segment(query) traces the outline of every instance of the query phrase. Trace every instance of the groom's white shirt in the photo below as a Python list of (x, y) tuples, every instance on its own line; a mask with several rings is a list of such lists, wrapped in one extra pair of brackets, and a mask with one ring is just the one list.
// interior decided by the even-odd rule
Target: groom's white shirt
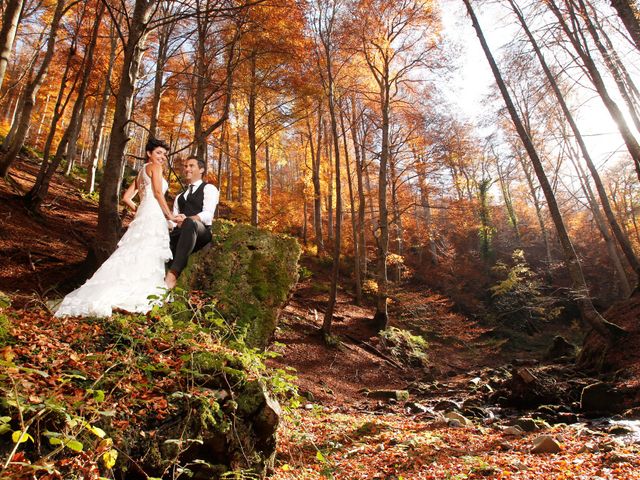
[[(203, 225), (210, 226), (212, 223), (215, 211), (215, 210), (219, 201), (219, 191), (213, 184), (206, 184), (204, 188), (203, 210), (196, 215), (201, 219)], [(179, 199), (182, 195), (186, 201), (188, 197), (188, 186), (187, 189), (174, 199), (173, 210), (174, 217), (179, 214)], [(191, 184), (193, 187), (193, 191), (197, 190), (202, 182), (204, 182), (201, 179)], [(170, 222), (171, 228), (173, 228), (177, 225), (173, 222)]]

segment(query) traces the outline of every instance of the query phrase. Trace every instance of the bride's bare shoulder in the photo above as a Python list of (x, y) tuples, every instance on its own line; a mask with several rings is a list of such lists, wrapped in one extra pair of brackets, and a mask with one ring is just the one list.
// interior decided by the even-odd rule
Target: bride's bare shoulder
[(147, 174), (150, 176), (156, 175), (156, 174), (161, 176), (162, 174), (162, 166), (158, 164), (154, 163), (150, 163), (145, 166), (147, 170)]

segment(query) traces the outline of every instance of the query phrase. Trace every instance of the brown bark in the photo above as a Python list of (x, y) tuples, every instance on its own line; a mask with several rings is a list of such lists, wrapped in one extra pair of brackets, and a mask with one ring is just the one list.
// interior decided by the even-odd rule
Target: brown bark
[(498, 67), (489, 48), (477, 18), (469, 0), (463, 0), (481, 45), (518, 134), (521, 139), (528, 154), (546, 199), (565, 257), (565, 264), (569, 271), (572, 281), (575, 300), (583, 317), (596, 332), (604, 338), (611, 339), (613, 335), (620, 334), (625, 332), (622, 328), (606, 320), (598, 313), (589, 297), (589, 293), (579, 260), (576, 254), (564, 224), (562, 216), (554, 194), (543, 167), (542, 162), (531, 140), (526, 131), (514, 105)]
[(92, 36), (87, 46), (83, 63), (83, 77), (77, 93), (77, 98), (67, 128), (58, 144), (56, 152), (50, 163), (48, 163), (48, 155), (44, 156), (40, 171), (37, 180), (26, 196), (25, 200), (31, 209), (38, 210), (47, 194), (52, 177), (63, 158), (65, 150), (67, 154), (67, 161), (71, 164), (75, 155), (75, 149), (73, 145), (80, 129), (89, 82), (93, 69), (93, 59), (98, 37), (99, 29), (104, 11), (104, 4), (100, 2), (93, 26)]
[(56, 4), (48, 34), (47, 47), (41, 64), (34, 78), (28, 83), (23, 92), (19, 116), (15, 120), (8, 137), (12, 141), (2, 145), (2, 150), (4, 154), (0, 162), (0, 176), (6, 176), (11, 165), (15, 160), (23, 145), (28, 131), (31, 124), (31, 117), (37, 99), (37, 95), (39, 90), (47, 76), (49, 67), (53, 58), (59, 26), (62, 18), (66, 11), (65, 6), (67, 2), (60, 0)]
[[(617, 126), (624, 140), (628, 150), (633, 160), (638, 178), (640, 179), (640, 145), (631, 131), (620, 109), (616, 103), (611, 97), (604, 81), (594, 61), (580, 39), (579, 32), (571, 30), (558, 6), (554, 0), (545, 0), (547, 4), (558, 20), (559, 24), (572, 45), (574, 49), (581, 59), (586, 70), (593, 84), (610, 114)], [(578, 24), (575, 11), (570, 3), (565, 0), (568, 13), (571, 18), (574, 25)]]
[(314, 228), (315, 242), (317, 249), (317, 255), (320, 255), (324, 250), (324, 245), (322, 223), (322, 196), (320, 180), (321, 151), (322, 135), (322, 127), (323, 121), (321, 104), (318, 105), (317, 134), (317, 148), (314, 149), (313, 134), (310, 123), (307, 122), (312, 165), (312, 182), (314, 190), (314, 220), (313, 224)]
[(576, 139), (581, 153), (592, 176), (606, 218), (617, 241), (627, 260), (640, 281), (640, 262), (635, 254), (628, 238), (622, 230), (610, 205), (607, 193), (597, 168), (591, 157), (586, 144), (560, 89), (546, 61), (521, 12), (512, 0), (509, 0), (510, 4), (531, 44), (542, 68), (566, 119)]
[(250, 83), (248, 97), (247, 130), (248, 134), (250, 159), (251, 185), (251, 212), (250, 221), (253, 226), (258, 226), (258, 191), (257, 182), (258, 184), (257, 172), (258, 168), (257, 163), (256, 117), (257, 82), (256, 67), (256, 51), (250, 56)]
[(357, 237), (359, 257), (358, 260), (362, 273), (362, 278), (366, 277), (367, 266), (366, 251), (365, 220), (366, 199), (364, 189), (363, 177), (365, 148), (364, 150), (364, 142), (360, 143), (358, 132), (358, 121), (356, 112), (357, 106), (355, 98), (352, 95), (351, 102), (351, 122), (350, 127), (352, 139), (354, 147), (355, 161), (355, 172), (357, 183), (358, 207)]
[(265, 142), (265, 165), (266, 187), (268, 200), (270, 205), (272, 198), (272, 185), (271, 164), (269, 144)]
[(141, 59), (144, 52), (149, 23), (156, 4), (155, 0), (136, 0), (132, 17), (129, 21), (129, 34), (124, 47), (119, 89), (115, 97), (115, 109), (102, 181), (100, 185), (100, 194), (98, 210), (98, 221), (95, 238), (88, 254), (87, 261), (90, 267), (96, 267), (102, 264), (111, 254), (115, 249), (120, 236), (121, 226), (121, 220), (118, 213), (119, 195), (119, 189), (125, 161), (125, 150), (129, 140), (128, 127), (131, 118), (132, 106)]
[(100, 148), (104, 140), (105, 125), (108, 108), (111, 92), (111, 77), (115, 63), (117, 42), (114, 28), (112, 26), (111, 33), (110, 52), (108, 68), (105, 76), (104, 85), (100, 102), (100, 109), (96, 121), (91, 150), (89, 157), (89, 162), (87, 175), (85, 185), (85, 191), (92, 193), (95, 187), (96, 172), (100, 156)]
[(163, 78), (166, 63), (167, 63), (169, 51), (169, 43), (175, 24), (174, 22), (168, 22), (159, 28), (158, 37), (158, 52), (156, 62), (156, 70), (154, 76), (153, 96), (151, 102), (152, 111), (150, 115), (149, 138), (156, 138), (158, 135), (158, 122), (162, 97), (165, 87)]
[(356, 305), (361, 305), (362, 301), (362, 284), (360, 244), (358, 238), (359, 233), (358, 228), (358, 222), (356, 213), (354, 193), (353, 182), (349, 154), (348, 144), (343, 112), (341, 110), (340, 115), (341, 134), (342, 132), (344, 155), (349, 193), (351, 222), (353, 246), (354, 278), (355, 301)]
[(638, 20), (638, 12), (635, 0), (611, 0), (611, 4), (617, 13), (628, 32), (637, 49), (640, 50), (640, 24)]
[(2, 26), (0, 29), (0, 89), (2, 86), (13, 47), (15, 37), (23, 5), (23, 0), (7, 0), (4, 6), (4, 10), (2, 18)]

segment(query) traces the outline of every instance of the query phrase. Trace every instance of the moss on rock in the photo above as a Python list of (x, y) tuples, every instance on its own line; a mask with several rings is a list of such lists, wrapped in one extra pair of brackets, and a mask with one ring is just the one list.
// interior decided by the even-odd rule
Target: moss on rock
[(298, 242), (292, 237), (277, 234), (244, 224), (237, 224), (223, 220), (216, 220), (212, 226), (213, 239), (211, 245), (191, 256), (188, 266), (180, 278), (180, 286), (186, 289), (207, 291), (218, 300), (217, 308), (226, 320), (234, 323), (238, 333), (249, 346), (264, 349), (276, 328), (278, 315), (298, 277), (298, 260), (301, 252)]

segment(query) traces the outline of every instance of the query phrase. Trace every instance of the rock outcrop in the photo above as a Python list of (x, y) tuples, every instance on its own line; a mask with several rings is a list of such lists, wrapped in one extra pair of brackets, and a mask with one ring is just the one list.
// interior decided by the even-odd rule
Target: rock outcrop
[(294, 238), (284, 235), (279, 235), (244, 224), (237, 224), (224, 220), (216, 220), (212, 226), (213, 238), (211, 245), (191, 256), (188, 267), (180, 278), (180, 286), (186, 289), (206, 291), (218, 300), (216, 308), (227, 321), (234, 323), (239, 334), (249, 346), (264, 349), (275, 331), (278, 315), (298, 277), (298, 261), (301, 251), (299, 244)]

